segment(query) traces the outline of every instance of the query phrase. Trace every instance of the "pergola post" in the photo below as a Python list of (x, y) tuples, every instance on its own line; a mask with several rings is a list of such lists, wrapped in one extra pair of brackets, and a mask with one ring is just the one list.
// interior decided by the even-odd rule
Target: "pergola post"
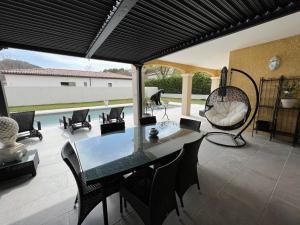
[(7, 104), (6, 95), (5, 93), (3, 81), (4, 81), (4, 76), (2, 75), (0, 75), (0, 116), (8, 116), (9, 112), (8, 113), (8, 108)]
[(192, 89), (192, 80), (193, 74), (189, 73), (185, 74), (182, 74), (182, 115), (189, 116), (190, 114), (191, 105)]
[(142, 118), (144, 107), (143, 109), (144, 90), (144, 77), (142, 71), (143, 66), (142, 64), (138, 64), (133, 66), (132, 67), (132, 76), (133, 104), (133, 109), (134, 125), (138, 125), (139, 123), (139, 119)]
[(220, 77), (220, 76), (216, 77), (211, 77), (211, 91), (209, 92), (212, 92), (219, 87)]

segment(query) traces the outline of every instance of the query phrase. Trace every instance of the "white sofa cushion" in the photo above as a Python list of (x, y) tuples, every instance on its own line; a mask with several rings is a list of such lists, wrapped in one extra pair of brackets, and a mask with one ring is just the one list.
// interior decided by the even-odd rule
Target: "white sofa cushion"
[(206, 118), (212, 123), (219, 126), (231, 126), (236, 124), (242, 121), (244, 118), (248, 110), (248, 106), (245, 103), (236, 101), (229, 101), (225, 102), (219, 102), (215, 103), (213, 107), (205, 113)]

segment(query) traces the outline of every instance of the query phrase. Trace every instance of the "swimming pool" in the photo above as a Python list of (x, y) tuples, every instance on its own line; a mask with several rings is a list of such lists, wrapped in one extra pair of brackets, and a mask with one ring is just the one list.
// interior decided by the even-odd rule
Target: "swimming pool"
[[(66, 115), (67, 118), (71, 118), (72, 116), (72, 112), (62, 112), (58, 113), (44, 114), (36, 115), (34, 120), (42, 122), (41, 123), (42, 127), (53, 126), (58, 126), (59, 124), (59, 119)], [(95, 109), (90, 109), (89, 114), (91, 118), (92, 122), (94, 120), (98, 120), (99, 122), (99, 115), (102, 115), (102, 113), (109, 113), (110, 109), (110, 106), (109, 108)], [(124, 107), (125, 118), (133, 115), (133, 107), (131, 106), (128, 106)], [(168, 108), (176, 108), (180, 106), (174, 105), (169, 105)], [(154, 111), (165, 110), (162, 108), (157, 108), (159, 109), (155, 109)]]

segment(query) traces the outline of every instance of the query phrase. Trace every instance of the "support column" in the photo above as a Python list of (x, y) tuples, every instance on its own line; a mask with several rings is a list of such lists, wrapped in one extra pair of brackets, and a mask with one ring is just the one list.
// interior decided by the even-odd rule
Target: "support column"
[(9, 113), (7, 103), (6, 96), (4, 88), (4, 83), (3, 85), (4, 80), (4, 76), (2, 75), (0, 75), (0, 116), (8, 116)]
[(136, 65), (132, 66), (132, 80), (133, 100), (133, 110), (134, 124), (135, 126), (139, 124), (139, 119), (142, 118), (143, 113), (144, 109), (143, 105), (144, 93), (144, 78), (142, 73), (142, 69), (143, 65), (141, 64)]
[(212, 93), (215, 89), (219, 88), (220, 78), (220, 76), (216, 77), (211, 77), (211, 91)]
[(190, 114), (191, 105), (192, 89), (192, 80), (193, 74), (182, 74), (182, 115), (189, 116)]

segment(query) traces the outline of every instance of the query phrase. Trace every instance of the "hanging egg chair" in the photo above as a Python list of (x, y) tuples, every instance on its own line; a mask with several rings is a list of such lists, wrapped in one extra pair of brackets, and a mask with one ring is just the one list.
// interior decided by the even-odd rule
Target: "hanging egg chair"
[[(259, 94), (257, 86), (255, 82), (252, 77), (245, 72), (237, 69), (231, 69), (231, 74), (234, 75), (238, 73), (245, 76), (252, 84), (256, 95), (256, 100), (254, 110), (252, 116), (251, 114), (252, 108), (249, 99), (247, 95), (243, 90), (238, 87), (232, 86), (227, 86), (227, 75), (228, 71), (226, 67), (224, 67), (221, 72), (220, 86), (211, 93), (208, 97), (205, 106), (204, 115), (212, 126), (218, 129), (222, 130), (227, 132), (210, 132), (206, 134), (206, 139), (212, 143), (227, 147), (240, 147), (245, 146), (246, 142), (242, 136), (242, 134), (247, 128), (251, 123), (255, 117), (258, 108)], [(243, 128), (236, 134), (230, 133), (226, 131), (229, 131), (239, 129), (239, 128)]]

